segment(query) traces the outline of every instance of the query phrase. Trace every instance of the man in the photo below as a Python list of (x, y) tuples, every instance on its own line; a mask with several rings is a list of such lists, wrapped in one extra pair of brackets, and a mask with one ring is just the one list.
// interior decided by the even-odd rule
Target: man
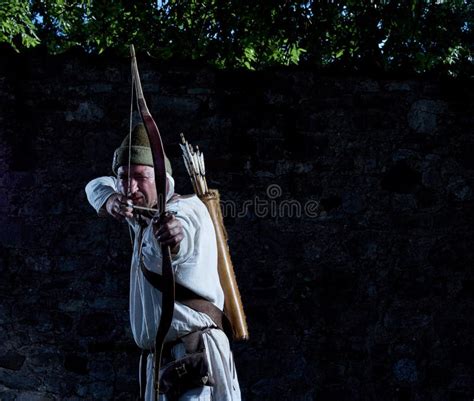
[[(150, 283), (144, 275), (144, 268), (155, 273), (161, 274), (161, 244), (169, 245), (172, 253), (172, 262), (177, 284), (185, 287), (202, 299), (209, 301), (215, 308), (223, 309), (224, 298), (217, 270), (217, 252), (214, 228), (207, 209), (197, 196), (182, 197), (174, 193), (174, 181), (171, 175), (171, 167), (168, 160), (166, 164), (167, 190), (167, 206), (168, 216), (158, 223), (151, 212), (137, 214), (137, 210), (156, 208), (157, 198), (152, 156), (149, 141), (143, 124), (139, 124), (133, 130), (130, 150), (128, 136), (114, 153), (113, 170), (117, 177), (100, 177), (89, 182), (86, 187), (87, 198), (100, 216), (111, 216), (118, 220), (127, 222), (134, 234), (134, 248), (131, 266), (130, 291), (130, 318), (133, 336), (141, 350), (152, 351), (161, 313), (161, 292)], [(180, 302), (176, 302), (171, 326), (165, 341), (170, 345), (168, 362), (182, 358), (188, 348), (186, 344), (189, 333), (200, 333), (210, 373), (210, 382), (215, 382), (213, 386), (204, 385), (189, 389), (179, 396), (179, 400), (240, 400), (240, 390), (228, 339), (223, 331), (217, 328), (215, 321), (207, 314), (192, 308)], [(153, 355), (149, 353), (144, 364), (140, 382), (145, 401), (153, 401)], [(169, 400), (174, 397), (161, 395), (160, 400)], [(129, 149), (131, 159), (129, 168)], [(132, 206), (142, 207), (135, 210)]]

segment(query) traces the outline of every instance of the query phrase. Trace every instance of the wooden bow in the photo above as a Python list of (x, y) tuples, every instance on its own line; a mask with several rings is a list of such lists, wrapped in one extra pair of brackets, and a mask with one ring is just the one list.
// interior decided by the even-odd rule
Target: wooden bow
[[(155, 180), (157, 199), (157, 206), (162, 219), (166, 212), (166, 197), (167, 193), (166, 182), (165, 152), (159, 130), (148, 108), (144, 97), (135, 54), (134, 45), (130, 46), (131, 57), (132, 89), (137, 101), (137, 106), (146, 130), (150, 143), (154, 166)], [(160, 321), (155, 339), (154, 360), (154, 373), (155, 399), (159, 399), (159, 374), (162, 352), (165, 338), (170, 328), (173, 316), (175, 299), (175, 280), (174, 273), (171, 262), (171, 256), (170, 247), (165, 245), (161, 245), (162, 257), (162, 269), (163, 283), (162, 300)]]

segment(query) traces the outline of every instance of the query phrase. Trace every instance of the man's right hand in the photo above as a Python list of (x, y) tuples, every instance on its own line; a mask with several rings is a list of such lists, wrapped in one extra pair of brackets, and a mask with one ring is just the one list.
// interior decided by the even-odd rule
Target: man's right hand
[(131, 207), (127, 206), (128, 198), (121, 194), (117, 193), (110, 196), (106, 202), (106, 205), (105, 205), (107, 213), (116, 219), (122, 222), (126, 218), (133, 218), (133, 210)]

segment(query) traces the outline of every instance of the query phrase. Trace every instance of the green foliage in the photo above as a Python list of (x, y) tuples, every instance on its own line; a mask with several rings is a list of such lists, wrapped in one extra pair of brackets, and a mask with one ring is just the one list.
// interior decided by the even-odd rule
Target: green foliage
[(434, 72), (450, 75), (469, 75), (472, 67), (472, 20), (474, 12), (472, 2), (464, 0), (346, 0), (268, 0), (256, 1), (206, 0), (118, 1), (90, 0), (0, 0), (0, 42), (10, 43), (17, 51), (42, 44), (52, 53), (63, 52), (72, 47), (79, 46), (91, 53), (99, 54), (107, 50), (126, 55), (129, 43), (134, 43), (138, 51), (145, 51), (159, 59), (204, 60), (220, 68), (239, 68), (256, 69), (277, 65), (306, 64), (319, 67), (331, 67), (343, 70), (366, 70), (413, 72), (417, 73)]
[(11, 44), (14, 49), (18, 51), (18, 47), (22, 47), (26, 48), (38, 45), (41, 42), (35, 33), (35, 28), (31, 16), (30, 6), (28, 1), (16, 0), (18, 1), (0, 1), (0, 43), (5, 42)]

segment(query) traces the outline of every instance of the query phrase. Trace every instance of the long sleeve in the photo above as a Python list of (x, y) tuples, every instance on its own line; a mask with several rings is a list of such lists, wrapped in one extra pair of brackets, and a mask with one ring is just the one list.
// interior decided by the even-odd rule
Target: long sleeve
[(195, 252), (195, 241), (199, 231), (199, 221), (196, 216), (181, 212), (181, 210), (179, 201), (168, 205), (167, 210), (176, 213), (175, 217), (181, 222), (184, 237), (180, 243), (179, 251), (173, 258), (173, 265), (179, 265), (187, 261)]
[(94, 179), (87, 184), (85, 190), (88, 200), (92, 207), (96, 210), (99, 215), (103, 215), (103, 208), (108, 198), (113, 194), (117, 192), (116, 187), (116, 177), (104, 177), (106, 176)]

